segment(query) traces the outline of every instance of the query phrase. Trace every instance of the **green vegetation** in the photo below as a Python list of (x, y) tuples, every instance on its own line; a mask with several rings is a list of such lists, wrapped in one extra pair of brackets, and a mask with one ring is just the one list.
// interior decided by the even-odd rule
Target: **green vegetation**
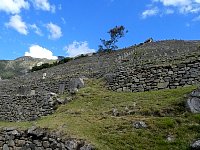
[(31, 72), (32, 72), (40, 70), (47, 68), (53, 67), (58, 65), (63, 64), (70, 61), (71, 60), (73, 59), (71, 58), (67, 57), (59, 61), (56, 61), (52, 63), (45, 63), (39, 66), (36, 66), (32, 67)]
[(66, 63), (72, 60), (81, 59), (79, 58), (87, 57), (87, 55), (82, 54), (79, 56), (74, 58), (68, 57), (65, 58), (59, 61), (56, 61), (52, 63), (45, 63), (39, 66), (36, 66), (32, 67), (31, 72), (37, 71), (40, 70), (47, 68), (49, 68), (62, 64)]
[(99, 49), (98, 51), (99, 53), (104, 52), (110, 52), (119, 48), (118, 47), (116, 44), (120, 38), (124, 37), (125, 33), (129, 32), (126, 30), (125, 32), (125, 27), (121, 25), (122, 26), (117, 26), (109, 30), (108, 32), (110, 36), (110, 39), (109, 40), (101, 39), (100, 38), (102, 45), (99, 45)]
[[(100, 150), (120, 150), (143, 149), (166, 150), (171, 149), (184, 150), (188, 149), (191, 142), (195, 139), (200, 137), (200, 114), (192, 114), (186, 111), (184, 104), (187, 95), (197, 87), (193, 86), (170, 90), (165, 90), (136, 93), (119, 93), (110, 91), (104, 88), (104, 83), (100, 80), (90, 80), (86, 82), (86, 87), (80, 90), (75, 97), (73, 101), (65, 105), (60, 106), (53, 115), (45, 117), (33, 122), (11, 123), (0, 122), (0, 126), (18, 126), (21, 128), (26, 128), (33, 125), (50, 128), (50, 129), (66, 133), (68, 135), (78, 138), (86, 139), (87, 141), (92, 143)], [(136, 129), (132, 126), (134, 121), (143, 121), (147, 123), (148, 128), (142, 129)], [(112, 115), (112, 109), (115, 108), (119, 111), (120, 116), (116, 117)], [(167, 141), (167, 136), (173, 136), (174, 141)], [(124, 114), (126, 106), (131, 112), (130, 114)], [(66, 97), (68, 95), (61, 95), (62, 97)]]

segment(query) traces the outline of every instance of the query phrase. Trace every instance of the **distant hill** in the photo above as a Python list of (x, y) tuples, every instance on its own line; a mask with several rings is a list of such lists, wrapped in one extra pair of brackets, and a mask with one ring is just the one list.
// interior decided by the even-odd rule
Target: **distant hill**
[(7, 79), (12, 78), (19, 75), (25, 75), (33, 66), (40, 65), (44, 63), (51, 63), (56, 60), (41, 59), (37, 58), (33, 58), (29, 56), (23, 56), (25, 57), (20, 57), (14, 60), (0, 60), (0, 77), (3, 79)]

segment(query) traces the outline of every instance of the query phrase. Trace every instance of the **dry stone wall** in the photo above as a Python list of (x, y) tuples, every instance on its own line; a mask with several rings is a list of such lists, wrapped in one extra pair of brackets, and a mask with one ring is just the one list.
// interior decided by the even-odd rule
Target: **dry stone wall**
[[(42, 116), (45, 116), (53, 113), (56, 109), (58, 104), (67, 102), (64, 98), (61, 103), (59, 97), (58, 99), (58, 94), (63, 94), (63, 93), (68, 91), (69, 84), (68, 86), (69, 80), (67, 79), (49, 80), (45, 80), (39, 79), (41, 80), (36, 80), (29, 82), (29, 80), (17, 80), (1, 81), (0, 84), (0, 120), (5, 121), (17, 121), (34, 120)], [(60, 84), (64, 84), (64, 87), (60, 88)]]
[(154, 90), (165, 89), (169, 88), (172, 89), (183, 86), (189, 85), (196, 84), (200, 82), (200, 60), (195, 60), (197, 61), (183, 63), (175, 65), (160, 66), (146, 67), (142, 67), (140, 66), (136, 68), (126, 68), (122, 67), (120, 68), (115, 72), (111, 74), (107, 74), (105, 77), (107, 81), (108, 87), (110, 89), (116, 91), (124, 91), (137, 92)]
[(1, 131), (0, 132), (0, 149), (3, 150), (94, 150), (94, 148), (92, 145), (88, 144), (83, 140), (74, 139), (70, 138), (63, 138), (59, 136), (61, 135), (51, 132), (50, 133), (47, 129), (37, 128), (33, 127), (27, 130), (18, 130), (12, 127), (8, 128), (6, 128)]

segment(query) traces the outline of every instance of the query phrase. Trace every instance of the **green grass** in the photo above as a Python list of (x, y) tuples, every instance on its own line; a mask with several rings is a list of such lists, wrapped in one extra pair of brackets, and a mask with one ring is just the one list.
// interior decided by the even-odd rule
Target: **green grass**
[[(200, 115), (190, 113), (185, 110), (184, 103), (187, 95), (197, 87), (192, 86), (170, 90), (165, 90), (136, 93), (119, 93), (106, 90), (102, 81), (98, 80), (88, 80), (85, 88), (81, 89), (75, 97), (75, 100), (65, 105), (60, 106), (54, 114), (49, 116), (43, 117), (36, 121), (32, 122), (10, 123), (0, 122), (0, 127), (11, 126), (17, 126), (21, 128), (27, 128), (33, 125), (49, 128), (58, 132), (61, 132), (72, 137), (84, 139), (89, 142), (95, 145), (98, 150), (120, 150), (143, 149), (163, 150), (174, 149), (180, 150), (188, 149), (191, 142), (200, 136), (199, 129), (200, 131)], [(149, 127), (145, 129), (135, 129), (132, 124), (136, 120), (141, 120), (146, 122)], [(120, 116), (116, 117), (112, 116), (112, 109), (114, 108), (118, 109)], [(170, 142), (166, 140), (168, 135), (174, 136), (174, 141)], [(125, 111), (126, 106), (131, 110), (131, 114), (126, 114)]]

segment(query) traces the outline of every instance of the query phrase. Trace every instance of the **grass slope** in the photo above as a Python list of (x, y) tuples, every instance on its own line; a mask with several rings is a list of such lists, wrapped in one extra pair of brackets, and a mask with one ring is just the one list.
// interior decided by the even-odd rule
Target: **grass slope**
[[(184, 103), (186, 98), (186, 95), (196, 88), (191, 86), (177, 89), (146, 92), (138, 93), (119, 93), (106, 90), (103, 86), (103, 82), (99, 80), (89, 80), (87, 83), (85, 88), (81, 89), (75, 98), (75, 100), (65, 105), (60, 106), (57, 110), (56, 113), (50, 116), (44, 117), (34, 122), (30, 122), (12, 123), (0, 122), (0, 127), (9, 126), (17, 126), (21, 128), (26, 128), (33, 125), (50, 128), (50, 129), (65, 133), (73, 137), (85, 139), (89, 142), (93, 143), (99, 150), (121, 150), (144, 149), (162, 150), (175, 149), (188, 149), (191, 142), (200, 136), (199, 129), (200, 131), (200, 115), (190, 113), (185, 111)], [(145, 129), (135, 129), (132, 122), (142, 120), (146, 122), (149, 127)], [(119, 117), (112, 116), (112, 108), (118, 109), (120, 113)], [(174, 141), (170, 142), (166, 140), (168, 135), (174, 136)], [(125, 108), (128, 107), (131, 111), (130, 115), (125, 113)]]

